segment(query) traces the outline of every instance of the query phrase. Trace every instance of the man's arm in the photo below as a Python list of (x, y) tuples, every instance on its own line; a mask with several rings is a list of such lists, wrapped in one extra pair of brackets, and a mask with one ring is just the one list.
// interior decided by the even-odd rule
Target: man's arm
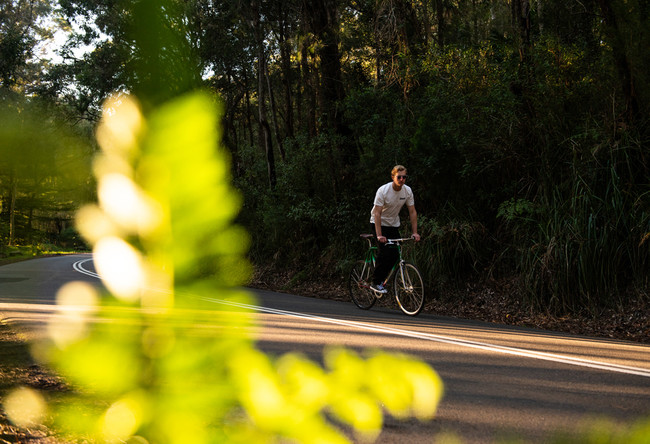
[(417, 225), (417, 212), (414, 205), (410, 205), (412, 206), (407, 206), (409, 214), (410, 224), (411, 222), (412, 237), (417, 241), (421, 240), (420, 239), (420, 235), (418, 234)]
[(381, 216), (383, 208), (384, 207), (375, 205), (373, 208), (373, 212), (375, 228), (377, 240), (381, 243), (384, 243), (388, 240), (382, 235), (381, 224)]

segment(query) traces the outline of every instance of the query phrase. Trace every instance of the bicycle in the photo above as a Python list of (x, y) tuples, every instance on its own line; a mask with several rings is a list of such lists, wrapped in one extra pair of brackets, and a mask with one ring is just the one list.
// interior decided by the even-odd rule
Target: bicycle
[[(412, 238), (402, 238), (398, 239), (388, 239), (386, 245), (393, 245), (397, 248), (399, 260), (395, 264), (382, 284), (387, 288), (387, 284), (394, 275), (393, 289), (395, 298), (401, 310), (407, 315), (414, 316), (420, 312), (424, 304), (424, 287), (422, 278), (416, 266), (405, 261), (402, 257), (401, 244), (406, 241), (412, 240)], [(370, 234), (363, 234), (359, 236), (368, 242), (369, 247), (363, 260), (357, 261), (351, 270), (348, 284), (351, 297), (356, 306), (365, 310), (369, 310), (382, 295), (371, 288), (378, 248), (373, 243), (374, 236)]]

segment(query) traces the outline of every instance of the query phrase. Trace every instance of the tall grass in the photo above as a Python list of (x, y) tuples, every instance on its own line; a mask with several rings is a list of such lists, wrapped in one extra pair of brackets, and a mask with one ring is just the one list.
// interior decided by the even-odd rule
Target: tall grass
[(456, 285), (465, 281), (468, 275), (475, 275), (480, 274), (487, 259), (486, 255), (490, 250), (491, 237), (487, 235), (487, 231), (484, 225), (477, 221), (472, 221), (468, 218), (458, 217), (448, 215), (433, 220), (421, 215), (419, 223), (419, 230), (423, 239), (420, 245), (413, 252), (415, 262), (422, 272), (427, 285)]
[(621, 173), (629, 163), (629, 159), (624, 155), (625, 162), (617, 162), (612, 158), (610, 163), (594, 170), (587, 176), (574, 169), (574, 173), (570, 179), (555, 186), (550, 199), (543, 203), (537, 215), (537, 223), (527, 247), (521, 252), (520, 265), (527, 296), (533, 305), (557, 312), (588, 310), (593, 313), (603, 307), (610, 307), (624, 302), (630, 285), (647, 285), (649, 268), (647, 239), (650, 217), (645, 200), (649, 196), (628, 180), (624, 180)]

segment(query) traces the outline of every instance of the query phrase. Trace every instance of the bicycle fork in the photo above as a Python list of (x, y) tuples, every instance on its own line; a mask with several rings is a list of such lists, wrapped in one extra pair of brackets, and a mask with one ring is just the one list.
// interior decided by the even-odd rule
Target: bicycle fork
[(403, 288), (405, 292), (412, 293), (413, 291), (413, 285), (410, 278), (409, 274), (405, 272), (406, 268), (405, 265), (404, 267), (405, 262), (404, 260), (400, 260), (399, 265), (398, 263), (401, 280), (403, 284)]

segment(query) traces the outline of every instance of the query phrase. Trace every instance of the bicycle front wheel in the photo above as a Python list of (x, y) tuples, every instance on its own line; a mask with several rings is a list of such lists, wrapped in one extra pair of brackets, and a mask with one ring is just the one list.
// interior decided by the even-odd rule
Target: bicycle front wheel
[(397, 270), (394, 281), (395, 296), (399, 306), (404, 313), (411, 316), (417, 315), (423, 307), (424, 303), (424, 284), (418, 269), (413, 265), (409, 263), (404, 263), (401, 270)]
[(356, 262), (351, 271), (348, 283), (349, 290), (352, 301), (360, 308), (366, 310), (371, 308), (376, 301), (376, 298), (373, 291), (370, 287), (374, 271), (374, 265), (373, 265), (362, 260)]

